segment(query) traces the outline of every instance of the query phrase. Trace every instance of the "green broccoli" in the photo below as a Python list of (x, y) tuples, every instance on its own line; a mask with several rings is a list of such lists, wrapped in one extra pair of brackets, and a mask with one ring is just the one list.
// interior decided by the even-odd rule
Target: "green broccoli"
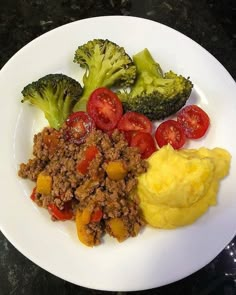
[(147, 48), (133, 56), (134, 63), (137, 69), (137, 78), (134, 84), (129, 91), (125, 89), (123, 92), (118, 92), (118, 95), (122, 102), (125, 111), (135, 111), (143, 114), (152, 120), (158, 120), (163, 119), (176, 112), (184, 106), (191, 93), (193, 85), (190, 80), (178, 75), (171, 71), (164, 74), (160, 66), (153, 58)]
[(82, 88), (80, 84), (74, 79), (63, 74), (50, 74), (41, 78), (37, 81), (31, 83), (24, 87), (22, 91), (23, 97), (22, 102), (26, 101), (42, 110), (51, 127), (58, 129), (62, 126), (63, 123), (71, 112), (80, 95), (82, 94)]
[(75, 53), (74, 62), (79, 64), (81, 67), (87, 69), (83, 77), (83, 81), (84, 87), (82, 96), (75, 106), (74, 111), (82, 110), (85, 111), (87, 102), (90, 95), (94, 90), (100, 87), (111, 87), (117, 85), (127, 87), (134, 83), (136, 76), (136, 68), (132, 60), (122, 47), (108, 40), (98, 39), (94, 39), (81, 46), (79, 46)]

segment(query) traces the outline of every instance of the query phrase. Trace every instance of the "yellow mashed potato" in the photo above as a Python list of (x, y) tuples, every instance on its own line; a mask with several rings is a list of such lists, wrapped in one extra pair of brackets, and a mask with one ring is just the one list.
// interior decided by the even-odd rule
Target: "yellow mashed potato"
[(148, 159), (149, 164), (149, 168), (146, 173), (142, 174), (138, 179), (138, 193), (140, 200), (140, 206), (143, 212), (144, 218), (147, 223), (155, 227), (167, 229), (174, 228), (192, 223), (203, 214), (207, 211), (208, 207), (216, 204), (216, 198), (219, 186), (220, 179), (226, 176), (229, 172), (231, 155), (225, 150), (220, 148), (208, 149), (207, 148), (175, 150), (168, 144), (156, 152)]

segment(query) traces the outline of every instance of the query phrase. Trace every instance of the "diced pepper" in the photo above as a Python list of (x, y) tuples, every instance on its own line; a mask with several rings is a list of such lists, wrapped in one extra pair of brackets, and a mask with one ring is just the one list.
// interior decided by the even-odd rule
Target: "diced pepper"
[(59, 137), (60, 133), (59, 132), (55, 130), (56, 131), (54, 131), (50, 134), (43, 134), (43, 141), (44, 143), (48, 148), (50, 154), (53, 154), (56, 150), (58, 146), (59, 142)]
[(86, 207), (82, 212), (81, 220), (83, 223), (84, 224), (88, 224), (90, 221), (92, 210), (88, 207)]
[(95, 209), (91, 215), (90, 222), (100, 222), (101, 218), (102, 220), (103, 214), (103, 213), (101, 209), (100, 208), (96, 208), (98, 209)]
[(125, 167), (123, 162), (119, 160), (115, 161), (109, 161), (105, 168), (106, 172), (108, 176), (111, 180), (119, 180), (124, 179), (127, 174), (127, 169)]
[(36, 198), (36, 187), (34, 187), (30, 196), (30, 197), (34, 202)]
[(86, 174), (86, 173), (88, 169), (89, 164), (90, 162), (88, 160), (84, 159), (80, 161), (77, 166), (77, 169), (80, 173), (85, 174)]
[(76, 222), (77, 234), (80, 241), (87, 246), (92, 247), (95, 245), (95, 239), (94, 235), (88, 232), (87, 229), (85, 222), (84, 224), (83, 216), (82, 218), (83, 213), (78, 210), (77, 209), (76, 216)]
[(62, 210), (61, 210), (53, 203), (52, 203), (48, 205), (48, 209), (52, 215), (52, 216), (58, 220), (65, 221), (63, 220), (68, 220), (72, 219), (73, 215), (73, 211), (72, 211), (71, 207), (67, 206)]
[(36, 192), (39, 193), (46, 195), (50, 195), (51, 194), (52, 182), (52, 177), (48, 175), (41, 173), (40, 173), (37, 178), (36, 187)]
[(99, 151), (97, 147), (95, 146), (91, 146), (87, 148), (85, 152), (85, 158), (90, 161), (94, 159), (98, 153)]
[(124, 241), (128, 236), (128, 231), (122, 219), (120, 218), (113, 218), (109, 220), (108, 219), (107, 223), (111, 231), (111, 235), (113, 236), (120, 242)]
[(85, 152), (84, 159), (79, 162), (77, 166), (77, 170), (81, 173), (86, 175), (89, 165), (94, 158), (95, 160), (95, 158), (99, 151), (97, 147), (95, 146), (91, 146), (87, 148)]

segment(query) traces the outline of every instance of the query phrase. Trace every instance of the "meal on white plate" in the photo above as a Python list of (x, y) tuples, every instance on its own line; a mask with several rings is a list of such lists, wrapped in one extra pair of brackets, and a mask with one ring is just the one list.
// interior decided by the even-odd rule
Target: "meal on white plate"
[(35, 185), (30, 197), (38, 206), (46, 208), (54, 221), (75, 221), (78, 237), (83, 244), (90, 247), (101, 244), (104, 234), (108, 234), (121, 242), (140, 233), (141, 229), (147, 225), (157, 228), (169, 229), (191, 224), (206, 212), (210, 206), (217, 204), (217, 197), (220, 181), (229, 173), (231, 156), (225, 149), (218, 147), (211, 149), (204, 147), (197, 149), (185, 149), (185, 142), (205, 137), (210, 130), (210, 119), (207, 113), (197, 105), (186, 104), (194, 86), (190, 79), (170, 71), (165, 73), (147, 48), (130, 57), (124, 48), (108, 40), (93, 39), (75, 49), (74, 61), (84, 72), (82, 83), (62, 73), (51, 73), (25, 86), (22, 92), (22, 102), (27, 102), (41, 109), (49, 124), (40, 132), (34, 135), (34, 139), (32, 156), (27, 163), (21, 163), (18, 172), (19, 177), (30, 179)]

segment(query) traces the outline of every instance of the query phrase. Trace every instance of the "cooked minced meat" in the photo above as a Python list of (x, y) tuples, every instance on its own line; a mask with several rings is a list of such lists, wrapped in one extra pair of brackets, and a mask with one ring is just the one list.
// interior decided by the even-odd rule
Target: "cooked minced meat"
[[(88, 136), (84, 144), (78, 145), (63, 138), (63, 129), (57, 131), (51, 128), (44, 128), (42, 131), (34, 136), (34, 141), (33, 152), (34, 158), (29, 160), (27, 164), (21, 163), (18, 176), (36, 181), (40, 174), (49, 175), (52, 180), (50, 194), (36, 193), (34, 201), (39, 205), (49, 209), (52, 205), (62, 211), (69, 207), (73, 213), (72, 218), (75, 218), (75, 214), (78, 209), (81, 213), (86, 208), (90, 208), (91, 212), (96, 211), (98, 207), (102, 212), (102, 218), (96, 221), (86, 223), (86, 230), (88, 234), (93, 236), (95, 245), (101, 243), (101, 238), (105, 232), (111, 235), (115, 236), (110, 226), (109, 220), (114, 219), (118, 219), (122, 220), (128, 237), (137, 235), (144, 223), (140, 214), (139, 207), (136, 201), (135, 190), (137, 183), (136, 176), (146, 171), (147, 166), (147, 162), (141, 159), (139, 152), (136, 148), (129, 147), (122, 133), (116, 130), (110, 136), (100, 130), (93, 130)], [(106, 165), (111, 161), (121, 161), (127, 172), (123, 179), (115, 180), (110, 179), (106, 172)], [(84, 160), (86, 148), (95, 146), (99, 151), (95, 158), (91, 161), (85, 174), (78, 171), (78, 163)], [(53, 219), (61, 219), (52, 214)]]

